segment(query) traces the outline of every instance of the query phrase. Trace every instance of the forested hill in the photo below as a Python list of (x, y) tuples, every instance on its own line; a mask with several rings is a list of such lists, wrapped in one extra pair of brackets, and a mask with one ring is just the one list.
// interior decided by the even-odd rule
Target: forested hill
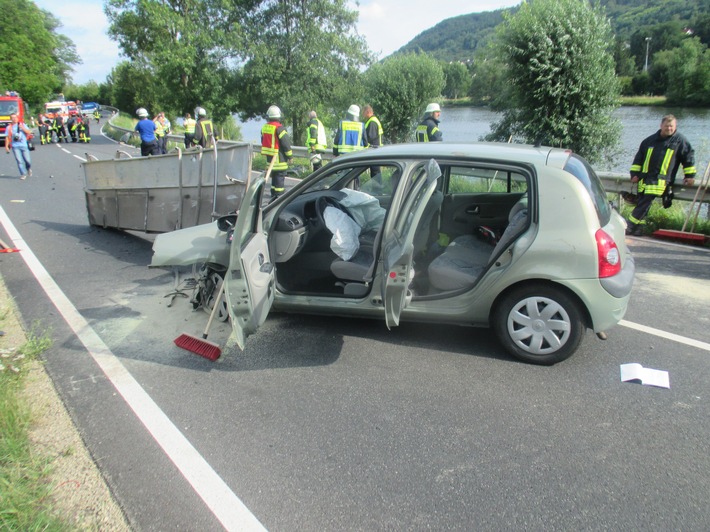
[[(420, 34), (395, 53), (419, 51), (425, 52), (438, 59), (449, 61), (471, 59), (472, 54), (479, 48), (485, 45), (493, 34), (496, 26), (502, 22), (504, 13), (508, 11), (515, 12), (518, 8), (512, 8), (480, 13), (473, 13), (447, 19)], [(699, 17), (707, 17), (710, 12), (710, 0), (601, 0), (600, 5), (604, 7), (618, 38), (628, 41), (633, 35), (643, 28), (673, 21), (690, 25)]]

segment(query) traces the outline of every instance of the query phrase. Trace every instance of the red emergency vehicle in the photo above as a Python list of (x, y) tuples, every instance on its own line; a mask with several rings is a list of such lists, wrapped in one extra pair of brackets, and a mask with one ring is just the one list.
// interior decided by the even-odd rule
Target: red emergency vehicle
[(29, 119), (29, 110), (27, 104), (22, 99), (19, 94), (13, 91), (9, 91), (4, 95), (0, 95), (0, 138), (4, 143), (6, 127), (11, 123), (11, 114), (17, 114), (20, 122), (25, 122), (26, 119)]

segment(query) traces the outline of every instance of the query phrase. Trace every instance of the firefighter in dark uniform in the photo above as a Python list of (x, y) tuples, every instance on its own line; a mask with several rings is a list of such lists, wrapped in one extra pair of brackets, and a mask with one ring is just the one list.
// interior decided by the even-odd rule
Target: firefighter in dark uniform
[(214, 133), (212, 121), (207, 118), (207, 114), (205, 109), (201, 107), (197, 107), (195, 110), (195, 115), (198, 119), (196, 123), (194, 136), (193, 139), (194, 144), (200, 146), (204, 149), (208, 149), (214, 147)]
[(56, 113), (52, 122), (51, 128), (56, 135), (58, 143), (67, 142), (67, 136), (63, 118), (59, 113)]
[(416, 142), (428, 142), (443, 141), (443, 135), (439, 127), (441, 110), (439, 104), (435, 103), (431, 103), (426, 107), (424, 116), (422, 120), (418, 125), (415, 132)]
[(627, 233), (636, 236), (642, 236), (645, 219), (655, 198), (670, 193), (679, 165), (683, 166), (684, 174), (683, 185), (693, 186), (696, 172), (694, 151), (688, 140), (684, 136), (677, 132), (677, 122), (675, 116), (667, 115), (662, 118), (660, 130), (643, 140), (630, 168), (631, 183), (638, 183), (638, 201), (629, 218), (628, 223)]
[(266, 156), (267, 162), (269, 165), (274, 157), (277, 157), (272, 169), (271, 178), (271, 201), (273, 201), (285, 192), (285, 174), (289, 164), (293, 162), (293, 154), (289, 135), (285, 127), (281, 124), (282, 114), (279, 107), (273, 105), (268, 108), (267, 113), (268, 122), (261, 128), (261, 139), (262, 143), (261, 154)]

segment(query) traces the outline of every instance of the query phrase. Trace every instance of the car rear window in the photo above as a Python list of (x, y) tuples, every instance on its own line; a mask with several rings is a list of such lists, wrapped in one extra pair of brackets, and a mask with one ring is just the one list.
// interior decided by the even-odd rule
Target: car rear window
[(611, 216), (611, 208), (601, 181), (592, 168), (584, 159), (574, 154), (573, 153), (565, 165), (564, 170), (575, 176), (584, 186), (591, 198), (597, 212), (600, 224), (603, 228), (610, 220)]

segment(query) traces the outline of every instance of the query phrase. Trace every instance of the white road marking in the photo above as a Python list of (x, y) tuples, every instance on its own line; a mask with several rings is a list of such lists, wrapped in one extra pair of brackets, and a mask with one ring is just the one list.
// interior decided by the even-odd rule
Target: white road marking
[(0, 205), (0, 221), (15, 247), (21, 249), (21, 256), (49, 298), (104, 373), (170, 459), (220, 522), (228, 530), (266, 530), (259, 521), (183, 435), (134, 378), (73, 305), (31, 250)]
[(85, 161), (87, 160), (77, 155), (73, 154), (72, 154), (73, 156), (83, 162), (87, 162)]
[(663, 338), (703, 350), (710, 351), (710, 343), (703, 342), (657, 329), (625, 320), (620, 320), (619, 325)]

